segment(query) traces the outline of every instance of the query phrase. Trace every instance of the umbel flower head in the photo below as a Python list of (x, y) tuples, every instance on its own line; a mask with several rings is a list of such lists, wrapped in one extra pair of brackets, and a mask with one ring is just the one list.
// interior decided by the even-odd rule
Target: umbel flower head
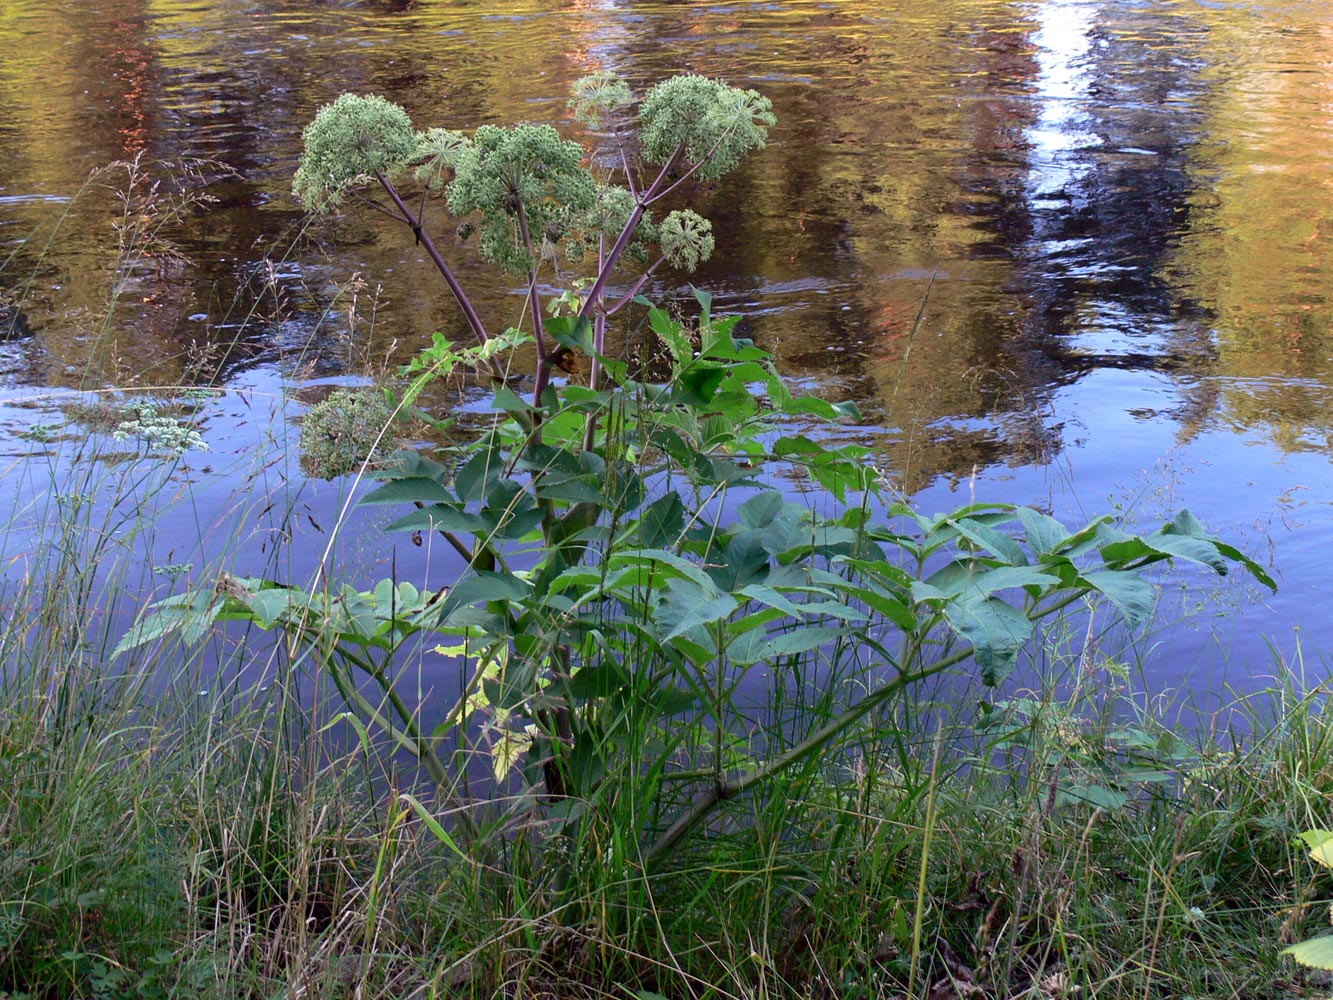
[(293, 184), (293, 193), (312, 211), (325, 212), (338, 206), (349, 191), (371, 182), (376, 171), (389, 175), (401, 169), (419, 156), (421, 140), (404, 108), (381, 97), (344, 94), (331, 104), (322, 107), (303, 134), (305, 148)]
[(604, 121), (632, 103), (632, 96), (627, 84), (612, 71), (603, 70), (584, 76), (574, 83), (569, 105), (574, 112), (576, 120), (595, 128), (600, 128)]
[[(608, 247), (623, 230), (635, 208), (635, 197), (626, 187), (610, 184), (598, 185), (596, 199), (571, 230), (565, 244), (565, 251), (569, 262), (582, 261), (589, 253), (595, 253), (599, 240), (603, 240)], [(629, 243), (624, 256), (618, 264), (631, 263), (642, 265), (648, 261), (650, 245), (657, 245), (660, 235), (650, 212), (644, 211), (635, 230), (635, 238)]]
[(714, 248), (714, 240), (711, 223), (691, 210), (678, 210), (668, 214), (661, 224), (660, 236), (662, 250), (670, 265), (692, 273), (699, 264), (710, 257)]
[(765, 147), (768, 129), (776, 123), (769, 100), (753, 90), (744, 90), (696, 75), (680, 75), (657, 84), (648, 93), (640, 109), (640, 137), (645, 158), (651, 163), (664, 164), (677, 148), (683, 147), (686, 162), (699, 166), (699, 173), (713, 180), (734, 169), (748, 151)]
[(535, 251), (544, 253), (567, 237), (576, 223), (597, 201), (597, 186), (590, 172), (582, 164), (584, 151), (577, 143), (565, 140), (550, 126), (521, 125), (508, 128), (488, 125), (478, 128), (471, 144), (463, 148), (454, 165), (455, 178), (446, 191), (450, 211), (461, 217), (474, 212), (480, 214), (481, 254), (487, 260), (519, 273), (534, 266), (520, 235), (520, 217), (526, 225)]

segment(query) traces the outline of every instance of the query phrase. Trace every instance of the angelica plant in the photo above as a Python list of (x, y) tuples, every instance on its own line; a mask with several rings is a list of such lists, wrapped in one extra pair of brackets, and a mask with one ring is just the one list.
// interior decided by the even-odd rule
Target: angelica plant
[[(607, 320), (628, 305), (663, 264), (691, 272), (712, 254), (714, 240), (709, 222), (691, 210), (672, 211), (656, 226), (650, 210), (695, 175), (714, 180), (736, 168), (748, 152), (763, 148), (775, 120), (768, 100), (758, 93), (694, 75), (676, 76), (653, 87), (635, 111), (629, 86), (610, 73), (596, 73), (576, 81), (570, 105), (576, 119), (592, 127), (609, 127), (619, 167), (600, 177), (594, 174), (588, 152), (547, 125), (482, 126), (471, 136), (438, 127), (417, 132), (404, 109), (380, 97), (348, 95), (321, 109), (304, 134), (305, 148), (292, 191), (314, 213), (329, 213), (353, 198), (409, 227), (444, 279), (475, 337), (484, 343), (492, 335), (425, 223), (432, 192), (443, 191), (445, 205), (463, 224), (461, 232), (478, 234), (481, 257), (525, 279), (530, 301), (529, 315), (538, 358), (532, 402), (540, 410), (555, 358), (571, 344), (555, 342), (547, 329), (542, 292), (547, 274), (577, 303), (576, 318), (591, 325), (592, 387), (599, 385)], [(609, 302), (607, 284), (630, 263), (639, 269), (626, 292)], [(421, 185), (420, 196), (404, 196), (403, 182)], [(592, 273), (578, 274), (570, 269), (590, 263)]]
[[(1146, 571), (1170, 560), (1196, 561), (1221, 573), (1237, 563), (1271, 587), (1264, 570), (1183, 512), (1152, 534), (1130, 535), (1102, 517), (1073, 532), (1040, 511), (984, 503), (929, 517), (895, 504), (890, 524), (873, 523), (886, 498), (866, 447), (828, 442), (791, 427), (858, 416), (854, 406), (794, 395), (764, 352), (736, 334), (739, 317), (716, 316), (703, 290), (692, 325), (650, 306), (645, 319), (668, 353), (669, 372), (660, 385), (605, 356), (606, 325), (662, 266), (692, 270), (714, 250), (708, 220), (683, 208), (654, 219), (656, 207), (692, 177), (719, 178), (764, 144), (774, 116), (763, 96), (691, 75), (656, 85), (638, 105), (622, 80), (598, 73), (575, 85), (574, 117), (602, 131), (613, 155), (609, 171), (549, 126), (416, 131), (402, 110), (378, 98), (341, 98), (315, 118), (294, 188), (312, 209), (326, 211), (357, 198), (410, 228), (448, 283), (479, 342), (459, 349), (440, 334), (402, 373), (411, 380), (400, 406), (414, 406), (428, 381), (464, 367), (505, 371), (501, 357), (534, 340), (538, 363), (529, 399), (497, 376), (491, 424), (445, 456), (403, 452), (376, 472), (385, 483), (360, 501), (405, 508), (389, 530), (441, 535), (468, 567), (436, 593), (394, 577), (364, 592), (350, 586), (309, 588), (230, 575), (207, 590), (159, 601), (120, 644), (125, 649), (175, 633), (200, 637), (217, 621), (242, 620), (278, 630), (315, 655), (353, 711), (419, 759), (455, 809), (456, 832), (476, 851), (536, 816), (566, 920), (580, 919), (579, 865), (592, 856), (627, 887), (638, 873), (662, 871), (679, 846), (708, 828), (712, 813), (836, 753), (839, 742), (921, 682), (969, 659), (986, 685), (1000, 684), (1066, 608), (1102, 601), (1135, 630), (1151, 615), (1155, 592)], [(473, 233), (482, 258), (526, 281), (530, 329), (489, 333), (427, 227), (427, 212), (440, 202)], [(786, 684), (789, 676), (857, 677), (779, 739), (755, 738), (751, 711), (739, 698), (746, 683)], [(489, 752), (496, 777), (522, 782), (512, 808), (488, 825), (473, 821), (466, 769), (447, 764), (446, 738)], [(462, 658), (467, 679), (428, 730), (395, 659), (408, 654)], [(573, 348), (591, 355), (590, 386), (550, 381), (557, 353)], [(823, 503), (791, 502), (781, 484), (800, 477), (847, 509), (825, 517)]]

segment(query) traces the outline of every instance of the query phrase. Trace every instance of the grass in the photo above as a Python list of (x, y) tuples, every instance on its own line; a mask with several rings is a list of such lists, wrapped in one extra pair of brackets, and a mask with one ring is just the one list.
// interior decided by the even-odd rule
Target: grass
[[(308, 665), (266, 651), (265, 687), (201, 696), (207, 672), (252, 667), (263, 646), (215, 645), (212, 662), (178, 647), (112, 660), (117, 625), (100, 616), (108, 592), (152, 588), (140, 564), (153, 521), (108, 499), (151, 496), (171, 461), (145, 453), (109, 464), (91, 450), (59, 466), (68, 480), (41, 513), (47, 529), (42, 555), (5, 595), (4, 700), (0, 715), (0, 991), (32, 997), (458, 996), (463, 997), (1263, 997), (1312, 994), (1277, 950), (1323, 923), (1328, 886), (1293, 840), (1301, 830), (1325, 825), (1333, 777), (1333, 735), (1323, 713), (1326, 689), (1279, 688), (1238, 700), (1201, 733), (1172, 730), (1177, 709), (1132, 690), (1132, 670), (1070, 650), (1048, 650), (1043, 677), (973, 715), (952, 702), (890, 705), (762, 794), (732, 802), (662, 871), (647, 878), (624, 832), (654, 821), (631, 785), (598, 821), (558, 829), (531, 810), (488, 850), (460, 854), (437, 836), (402, 793), (427, 797), (401, 760), (336, 721), (339, 706), (311, 702)], [(756, 718), (770, 736), (736, 752), (772, 752), (787, 733), (830, 714), (856, 673), (826, 675), (801, 662)]]
[[(1327, 984), (1300, 975), (1277, 951), (1323, 926), (1330, 885), (1294, 841), (1299, 831), (1329, 825), (1333, 740), (1324, 687), (1297, 688), (1305, 665), (1283, 666), (1277, 687), (1244, 698), (1187, 731), (1176, 707), (1134, 689), (1135, 673), (1076, 637), (1045, 648), (1025, 691), (1012, 682), (974, 713), (975, 691), (944, 686), (879, 707), (827, 750), (719, 809), (663, 868), (646, 875), (641, 838), (694, 789), (628, 781), (603, 784), (598, 802), (537, 803), (490, 785), (484, 816), (504, 818), (503, 833), (462, 849), (450, 837), (449, 813), (410, 765), (341, 712), (311, 660), (222, 627), (194, 646), (168, 645), (111, 656), (127, 625), (115, 595), (143, 602), (163, 584), (151, 556), (185, 435), (143, 430), (156, 419), (190, 431), (193, 410), (166, 399), (150, 413), (113, 394), (93, 394), (65, 408), (74, 424), (45, 428), (6, 481), (21, 499), (0, 535), (5, 626), (0, 643), (0, 996), (43, 998), (459, 997), (725, 1000), (1218, 997), (1263, 999), (1319, 994)], [(824, 663), (819, 652), (793, 657), (748, 721), (752, 737), (722, 749), (759, 758), (831, 717), (866, 677), (851, 659)], [(205, 590), (246, 541), (237, 534), (214, 544), (217, 564), (184, 571)], [(655, 734), (640, 721), (620, 766), (639, 775), (638, 748)]]

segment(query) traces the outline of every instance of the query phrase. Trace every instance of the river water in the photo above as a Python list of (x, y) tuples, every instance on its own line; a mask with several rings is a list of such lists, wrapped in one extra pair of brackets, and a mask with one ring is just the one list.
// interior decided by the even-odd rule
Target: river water
[[(1160, 628), (1137, 644), (1151, 685), (1219, 697), (1228, 685), (1248, 689), (1298, 651), (1333, 652), (1325, 573), (1333, 528), (1333, 23), (1325, 0), (795, 0), (791, 2), (644, 0), (4, 0), (0, 19), (0, 290), (21, 299), (23, 320), (0, 343), (10, 490), (26, 497), (32, 480), (14, 471), (28, 445), (13, 434), (39, 419), (50, 388), (207, 382), (228, 390), (202, 411), (213, 458), (186, 467), (195, 491), (161, 558), (182, 562), (188, 536), (247, 503), (276, 476), (295, 499), (281, 532), (296, 551), (322, 553), (343, 492), (266, 458), (319, 387), (405, 361), (438, 329), (464, 333), (412, 240), (367, 214), (309, 228), (289, 192), (303, 128), (319, 106), (345, 91), (381, 93), (407, 107), (418, 127), (549, 121), (566, 130), (568, 84), (593, 69), (614, 69), (639, 89), (680, 70), (718, 76), (768, 95), (779, 119), (768, 149), (697, 198), (716, 227), (718, 254), (694, 279), (738, 312), (795, 383), (859, 403), (867, 422), (846, 432), (873, 446), (894, 487), (928, 510), (984, 499), (1035, 504), (1072, 523), (1109, 510), (1148, 527), (1187, 505), (1211, 528), (1271, 565), (1280, 593), (1188, 575), (1189, 589), (1164, 595)], [(216, 204), (190, 209), (174, 248), (140, 247), (128, 270), (115, 271), (118, 173), (79, 193), (94, 168), (131, 159), (206, 158)], [(522, 289), (478, 265), (461, 264), (462, 275), (492, 314), (519, 313)], [(660, 301), (684, 294), (683, 278), (664, 276), (650, 291)]]

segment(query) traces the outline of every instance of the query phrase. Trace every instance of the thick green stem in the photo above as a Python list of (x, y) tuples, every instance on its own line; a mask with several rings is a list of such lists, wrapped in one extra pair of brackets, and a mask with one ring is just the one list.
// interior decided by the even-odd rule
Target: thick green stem
[(967, 659), (973, 653), (970, 647), (910, 673), (901, 673), (892, 681), (859, 701), (846, 711), (776, 758), (733, 781), (718, 781), (698, 794), (690, 808), (675, 821), (644, 856), (644, 867), (650, 871), (659, 865), (687, 835), (719, 805), (744, 793), (754, 786), (771, 778), (819, 750), (861, 718), (894, 695)]

